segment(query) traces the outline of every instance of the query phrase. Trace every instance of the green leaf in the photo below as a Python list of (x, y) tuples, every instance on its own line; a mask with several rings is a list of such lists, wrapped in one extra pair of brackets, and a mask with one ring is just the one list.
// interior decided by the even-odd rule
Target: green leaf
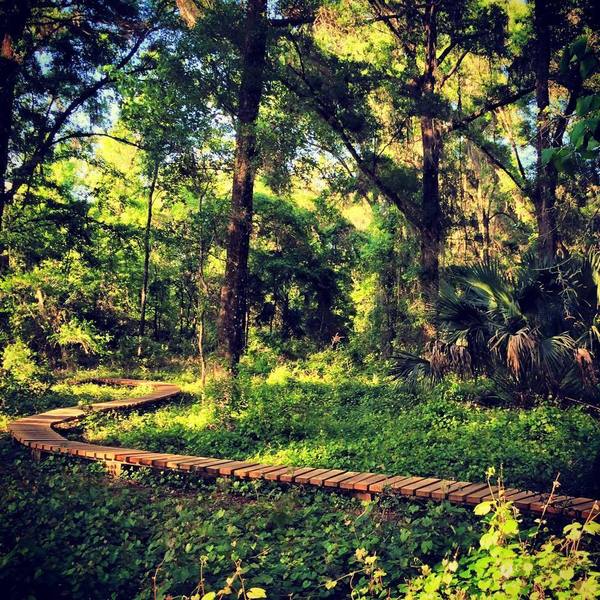
[(521, 584), (520, 580), (509, 580), (504, 585), (504, 590), (510, 597), (517, 598), (521, 596)]
[(594, 521), (590, 521), (590, 522), (585, 524), (583, 527), (583, 531), (591, 535), (595, 535), (599, 533), (600, 533), (600, 523)]
[(587, 47), (587, 39), (585, 36), (581, 36), (574, 42), (570, 45), (571, 55), (574, 59), (576, 57), (582, 59), (585, 55)]
[(479, 504), (474, 508), (474, 513), (479, 516), (482, 516), (489, 513), (493, 504), (490, 502), (483, 502)]
[(254, 587), (249, 589), (247, 593), (247, 597), (252, 600), (256, 599), (267, 598), (267, 596), (266, 591), (262, 588)]
[(554, 158), (556, 153), (556, 149), (554, 148), (547, 148), (542, 151), (542, 165), (546, 165), (551, 162)]
[(574, 576), (574, 569), (571, 567), (567, 567), (562, 569), (561, 569), (559, 573), (562, 579), (567, 581), (571, 580)]
[(514, 519), (509, 519), (501, 524), (500, 528), (503, 533), (508, 536), (516, 534), (518, 531), (518, 522)]
[(580, 74), (582, 79), (586, 79), (596, 70), (597, 66), (597, 62), (596, 58), (592, 55), (588, 55), (583, 58), (580, 64), (579, 68)]
[(216, 593), (213, 591), (207, 593), (202, 596), (202, 600), (215, 600), (216, 596)]
[(490, 532), (483, 535), (480, 540), (480, 545), (483, 549), (487, 549), (497, 544), (499, 536), (498, 531)]
[(583, 96), (577, 100), (576, 109), (576, 114), (581, 117), (585, 116), (591, 112), (598, 110), (600, 110), (600, 94), (595, 94), (593, 95)]
[(576, 148), (581, 146), (583, 143), (584, 137), (587, 127), (587, 121), (581, 121), (576, 124), (572, 129), (569, 134), (571, 141)]

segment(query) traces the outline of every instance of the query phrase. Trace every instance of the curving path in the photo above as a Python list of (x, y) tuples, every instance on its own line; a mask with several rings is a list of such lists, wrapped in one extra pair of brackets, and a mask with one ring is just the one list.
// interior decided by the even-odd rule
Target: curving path
[[(90, 409), (83, 410), (77, 407), (55, 409), (9, 423), (9, 430), (14, 439), (32, 449), (34, 457), (39, 459), (42, 453), (67, 454), (88, 459), (104, 462), (112, 473), (119, 474), (122, 465), (134, 465), (195, 473), (206, 477), (229, 476), (247, 479), (260, 479), (293, 484), (302, 484), (352, 492), (364, 498), (385, 492), (397, 495), (472, 505), (491, 499), (497, 488), (484, 483), (475, 483), (420, 477), (396, 476), (331, 469), (269, 465), (254, 462), (149, 452), (143, 450), (102, 446), (67, 440), (54, 427), (78, 420), (87, 414)], [(505, 492), (506, 498), (522, 511), (535, 514), (560, 515), (586, 519), (596, 516), (600, 511), (600, 501), (588, 498), (556, 495), (548, 505), (548, 494), (507, 488)], [(107, 378), (93, 380), (99, 383), (135, 386), (151, 383), (154, 392), (144, 396), (92, 404), (92, 411), (104, 411), (138, 407), (173, 397), (180, 393), (180, 388), (175, 384), (128, 379)]]

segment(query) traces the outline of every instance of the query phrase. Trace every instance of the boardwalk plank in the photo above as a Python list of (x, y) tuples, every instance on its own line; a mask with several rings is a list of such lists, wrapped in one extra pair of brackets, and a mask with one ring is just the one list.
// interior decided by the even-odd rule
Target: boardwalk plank
[(471, 484), (467, 486), (457, 490), (453, 491), (448, 494), (448, 499), (453, 502), (464, 503), (466, 500), (467, 496), (475, 492), (489, 488), (487, 484), (478, 483), (476, 484)]
[(352, 471), (344, 471), (339, 474), (329, 478), (324, 482), (325, 487), (329, 487), (336, 488), (340, 486), (341, 482), (350, 479), (358, 474), (358, 472)]
[(355, 484), (356, 484), (363, 480), (368, 479), (377, 474), (374, 473), (360, 473), (355, 476), (349, 479), (345, 480), (341, 482), (339, 487), (342, 489), (351, 490), (355, 489)]

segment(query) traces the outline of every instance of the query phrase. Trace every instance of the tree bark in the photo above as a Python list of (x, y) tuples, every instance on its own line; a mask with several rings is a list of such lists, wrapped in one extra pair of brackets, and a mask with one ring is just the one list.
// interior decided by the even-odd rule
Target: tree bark
[(8, 267), (8, 257), (2, 235), (4, 224), (5, 211), (10, 199), (10, 192), (7, 188), (7, 175), (10, 141), (12, 134), (15, 91), (20, 64), (16, 46), (23, 34), (27, 20), (31, 13), (31, 3), (27, 0), (9, 0), (3, 10), (0, 22), (0, 161), (0, 274)]
[(423, 296), (427, 303), (434, 304), (437, 298), (439, 287), (439, 257), (441, 249), (442, 233), (442, 217), (440, 205), (439, 182), (439, 173), (440, 151), (441, 142), (439, 132), (433, 119), (424, 116), (421, 120), (422, 146), (423, 152), (422, 197), (422, 219), (420, 229), (421, 239), (420, 251), (421, 289)]
[[(441, 134), (439, 125), (431, 115), (425, 114), (420, 120), (423, 156), (422, 187), (422, 213), (420, 226), (421, 242), (420, 252), (421, 288), (424, 298), (428, 304), (435, 304), (439, 288), (439, 259), (442, 236), (442, 216), (440, 204), (439, 179), (439, 170), (441, 151)], [(435, 2), (428, 2), (425, 11), (424, 25), (426, 40), (425, 69), (422, 79), (422, 94), (426, 102), (431, 101), (435, 90), (435, 74), (437, 67), (437, 31), (435, 9)]]
[(219, 352), (227, 361), (231, 371), (235, 372), (245, 345), (245, 328), (247, 297), (248, 258), (253, 209), (253, 190), (255, 175), (257, 149), (255, 127), (262, 95), (266, 50), (267, 27), (266, 12), (266, 0), (248, 0), (245, 22), (245, 38), (242, 53), (242, 75), (238, 98), (237, 131), (230, 220), (228, 230), (227, 254), (225, 276), (221, 292), (221, 300), (218, 324)]
[(153, 204), (156, 185), (158, 177), (159, 167), (159, 163), (156, 162), (153, 169), (152, 178), (148, 198), (148, 206), (146, 223), (144, 235), (144, 253), (143, 276), (142, 286), (140, 292), (140, 319), (139, 326), (137, 355), (139, 358), (142, 354), (143, 339), (145, 334), (146, 320), (147, 297), (149, 274), (149, 266), (151, 250), (151, 232), (152, 226)]
[(534, 21), (536, 48), (535, 53), (535, 74), (536, 78), (535, 87), (537, 110), (536, 155), (536, 178), (532, 196), (538, 230), (538, 255), (541, 260), (548, 262), (553, 262), (556, 251), (556, 225), (555, 206), (557, 179), (557, 173), (551, 162), (546, 165), (543, 164), (543, 152), (552, 146), (551, 122), (549, 111), (549, 69), (551, 49), (550, 43), (552, 8), (546, 0), (536, 0), (534, 11)]
[(201, 227), (200, 232), (199, 259), (197, 275), (197, 304), (196, 311), (197, 315), (196, 324), (196, 329), (197, 343), (200, 366), (200, 374), (202, 387), (205, 387), (207, 368), (204, 344), (205, 332), (205, 320), (209, 302), (209, 288), (205, 277), (204, 268), (206, 257), (205, 239), (204, 238), (205, 233), (203, 225), (202, 212), (203, 198), (200, 194), (199, 205), (199, 211)]

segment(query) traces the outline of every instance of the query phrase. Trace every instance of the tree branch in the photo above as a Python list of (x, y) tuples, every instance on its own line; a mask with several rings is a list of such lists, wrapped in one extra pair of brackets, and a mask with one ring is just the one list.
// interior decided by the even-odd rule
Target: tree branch
[(390, 9), (380, 0), (368, 0), (373, 9), (377, 19), (383, 21), (386, 26), (392, 34), (396, 37), (403, 47), (407, 55), (413, 60), (415, 60), (415, 52), (406, 41), (403, 31), (392, 22), (404, 15), (401, 13), (391, 13)]
[(437, 59), (437, 64), (440, 65), (454, 48), (456, 47), (457, 43), (458, 42), (452, 41), (441, 53)]
[(310, 14), (310, 15), (294, 17), (284, 18), (276, 18), (268, 19), (269, 25), (273, 27), (292, 27), (301, 25), (306, 24), (311, 24), (315, 22), (316, 18), (315, 14)]
[(290, 66), (289, 70), (305, 85), (306, 91), (300, 89), (283, 76), (282, 81), (285, 85), (299, 96), (309, 100), (314, 110), (339, 136), (343, 144), (361, 172), (366, 176), (380, 193), (400, 210), (414, 227), (419, 227), (421, 222), (419, 207), (412, 204), (390, 187), (381, 177), (374, 165), (369, 164), (361, 155), (355, 146), (350, 136), (336, 116), (335, 108), (326, 104), (310, 84), (305, 75), (302, 57), (299, 56), (301, 66), (299, 71)]
[(509, 177), (521, 192), (527, 193), (526, 184), (522, 181), (505, 165), (487, 148), (483, 145), (478, 143), (474, 140), (472, 140), (489, 161), (489, 162), (509, 176)]
[(569, 120), (575, 110), (576, 106), (581, 90), (581, 85), (571, 91), (568, 101), (563, 114), (559, 117), (554, 135), (552, 137), (552, 146), (556, 147), (560, 146)]
[(460, 56), (457, 61), (447, 74), (444, 75), (440, 81), (439, 89), (443, 88), (444, 84), (450, 79), (459, 68), (461, 64), (466, 57), (470, 53), (466, 49)]
[(511, 104), (533, 92), (535, 88), (532, 85), (518, 91), (503, 98), (487, 102), (478, 110), (459, 119), (454, 119), (447, 130), (447, 131), (451, 131), (464, 128), (469, 124), (487, 113), (507, 105)]
[(135, 147), (142, 150), (146, 150), (145, 147), (137, 142), (129, 140), (128, 139), (102, 132), (77, 132), (65, 135), (53, 140), (52, 145), (56, 145), (70, 139), (74, 139), (94, 137), (105, 137), (121, 143)]
[[(111, 74), (106, 76), (89, 86), (64, 109), (57, 117), (49, 129), (40, 131), (38, 144), (30, 158), (21, 166), (11, 188), (10, 197), (14, 197), (19, 190), (26, 182), (30, 181), (38, 165), (40, 165), (53, 145), (56, 137), (61, 129), (73, 114), (83, 105), (97, 94), (102, 89), (115, 81)], [(141, 33), (141, 34), (127, 53), (115, 66), (115, 70), (122, 70), (133, 58), (150, 33), (156, 29), (150, 28)]]

